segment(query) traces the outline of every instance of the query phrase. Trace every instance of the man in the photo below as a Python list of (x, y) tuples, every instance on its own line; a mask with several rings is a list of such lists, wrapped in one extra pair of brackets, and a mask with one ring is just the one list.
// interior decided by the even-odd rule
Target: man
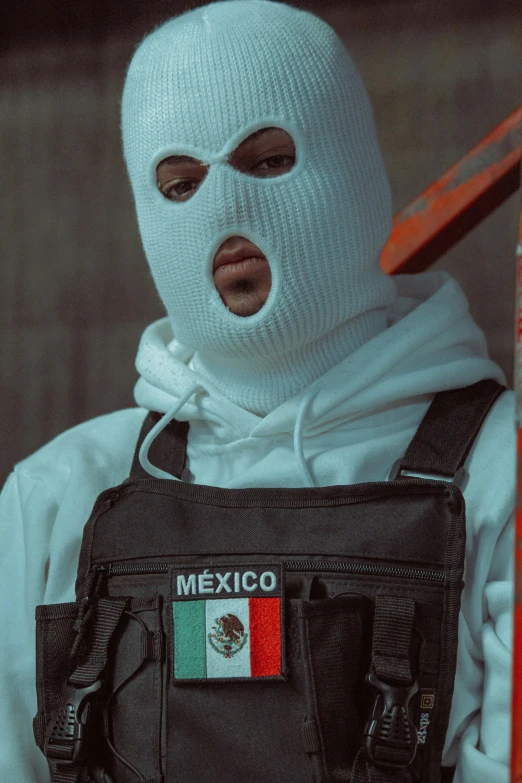
[[(138, 350), (137, 408), (102, 416), (69, 430), (17, 465), (4, 488), (1, 501), (3, 606), (0, 778), (11, 781), (49, 781), (48, 764), (32, 738), (31, 721), (36, 712), (34, 608), (73, 603), (83, 529), (99, 494), (126, 481), (140, 434), (133, 470), (163, 481), (146, 484), (153, 492), (177, 492), (176, 471), (153, 455), (173, 418), (190, 424), (183, 483), (207, 497), (248, 488), (303, 488), (307, 498), (319, 488), (387, 482), (394, 462), (404, 455), (436, 394), (491, 380), (503, 383), (503, 372), (488, 357), (484, 336), (470, 316), (465, 296), (453, 279), (443, 272), (391, 279), (381, 272), (378, 259), (391, 227), (391, 198), (367, 94), (343, 43), (326, 23), (308, 12), (266, 0), (226, 0), (188, 11), (158, 28), (140, 44), (129, 67), (122, 102), (123, 143), (145, 253), (168, 316), (146, 328)], [(511, 564), (514, 461), (514, 394), (505, 391), (491, 408), (466, 460), (466, 538), (464, 586), (458, 624), (458, 651), (451, 712), (436, 766), (456, 767), (454, 783), (508, 783)], [(195, 728), (203, 759), (219, 730), (227, 740), (228, 767), (203, 767), (217, 779), (264, 780), (263, 769), (272, 763), (270, 748), (256, 745), (256, 733), (241, 737), (234, 711), (214, 706), (216, 717), (209, 725), (207, 708), (201, 710)], [(321, 734), (305, 715), (302, 754), (308, 780), (346, 780), (353, 762), (352, 780), (410, 780), (407, 766), (396, 771), (370, 765), (364, 750), (335, 771), (321, 772)], [(253, 633), (237, 614), (227, 613), (212, 619), (213, 667), (241, 660), (239, 649)], [(207, 592), (214, 576), (225, 594), (232, 589), (228, 575), (199, 569), (197, 583)], [(114, 781), (135, 779), (143, 755), (117, 766)], [(175, 521), (158, 522), (151, 508), (139, 524), (153, 535)], [(191, 667), (193, 660), (178, 658), (186, 637), (177, 634), (169, 666)], [(187, 700), (213, 698), (212, 690), (175, 685)], [(182, 742), (173, 752), (173, 763), (185, 777), (186, 749)], [(256, 572), (237, 571), (245, 591), (258, 586)], [(428, 731), (428, 712), (417, 728), (417, 755)], [(194, 574), (177, 573), (186, 596), (196, 583)], [(139, 433), (149, 411), (162, 413), (153, 427)], [(248, 760), (232, 755), (240, 741), (253, 761), (248, 774)], [(383, 535), (391, 535), (400, 518), (390, 512)], [(315, 601), (317, 585), (339, 585), (313, 578), (307, 588)], [(48, 716), (34, 730), (43, 747)], [(123, 547), (131, 533), (129, 516), (119, 535)], [(458, 428), (444, 435), (448, 448), (460, 438)], [(150, 720), (139, 724), (141, 712), (134, 704), (134, 719), (144, 733)], [(303, 531), (302, 551), (322, 555), (307, 542)], [(265, 570), (263, 589), (271, 589), (272, 571)], [(329, 535), (317, 509), (316, 529)], [(429, 664), (435, 672), (437, 655), (446, 656), (444, 643)], [(74, 627), (80, 637), (86, 621), (83, 614)], [(222, 705), (233, 693), (221, 684)], [(298, 751), (287, 742), (288, 757)], [(220, 526), (215, 540), (228, 533)], [(275, 730), (289, 731), (282, 720)], [(216, 523), (209, 513), (206, 528)]]

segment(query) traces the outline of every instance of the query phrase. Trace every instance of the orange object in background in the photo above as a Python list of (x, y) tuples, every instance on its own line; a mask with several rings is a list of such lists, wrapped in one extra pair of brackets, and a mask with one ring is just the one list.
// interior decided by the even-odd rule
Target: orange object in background
[(520, 179), (522, 111), (521, 105), (488, 134), (465, 156), (394, 217), (391, 235), (381, 255), (381, 268), (390, 274), (419, 272), (425, 270), (517, 190)]

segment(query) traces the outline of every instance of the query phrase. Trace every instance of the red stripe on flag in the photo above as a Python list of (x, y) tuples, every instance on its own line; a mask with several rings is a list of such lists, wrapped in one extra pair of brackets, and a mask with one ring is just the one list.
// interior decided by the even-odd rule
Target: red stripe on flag
[(281, 671), (281, 633), (280, 598), (249, 598), (250, 626), (250, 643), (251, 677), (257, 677), (279, 675)]

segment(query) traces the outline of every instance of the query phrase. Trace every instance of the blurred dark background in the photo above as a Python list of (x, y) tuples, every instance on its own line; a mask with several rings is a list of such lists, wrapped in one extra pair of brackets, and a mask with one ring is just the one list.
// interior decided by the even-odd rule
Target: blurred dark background
[[(136, 45), (150, 29), (173, 14), (205, 3), (158, 0), (92, 0), (80, 3), (63, 0), (28, 0), (4, 6), (2, 13), (0, 130), (2, 156), (1, 363), (2, 369), (0, 483), (15, 463), (67, 428), (94, 416), (134, 405), (132, 390), (137, 377), (133, 361), (141, 332), (149, 322), (164, 315), (141, 248), (120, 147), (119, 104), (126, 66)], [(313, 11), (330, 23), (342, 37), (362, 73), (371, 96), (394, 197), (394, 211), (398, 211), (457, 160), (521, 102), (521, 20), (515, 0), (337, 0), (302, 0), (290, 3)], [(457, 276), (470, 300), (472, 313), (486, 333), (492, 355), (512, 381), (515, 256), (519, 200), (516, 194), (435, 265)]]

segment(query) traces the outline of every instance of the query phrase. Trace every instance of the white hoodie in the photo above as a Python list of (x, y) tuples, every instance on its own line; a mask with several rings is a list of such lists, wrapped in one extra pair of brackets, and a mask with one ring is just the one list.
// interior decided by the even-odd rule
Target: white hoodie
[[(10, 783), (42, 783), (50, 780), (44, 757), (34, 743), (31, 720), (36, 713), (34, 606), (75, 601), (74, 588), (83, 529), (98, 493), (123, 481), (128, 475), (139, 430), (148, 410), (170, 411), (196, 382), (202, 384), (175, 415), (178, 420), (189, 420), (188, 466), (196, 483), (230, 488), (323, 486), (387, 480), (391, 465), (403, 455), (436, 392), (466, 386), (488, 377), (505, 383), (501, 369), (488, 358), (485, 337), (468, 312), (468, 303), (457, 282), (444, 272), (396, 277), (399, 296), (389, 315), (389, 327), (312, 384), (263, 418), (241, 408), (212, 388), (190, 368), (191, 354), (174, 337), (167, 318), (154, 323), (143, 334), (136, 362), (141, 376), (134, 393), (139, 407), (98, 417), (68, 430), (16, 466), (3, 489), (0, 502), (0, 573), (2, 601), (0, 627), (0, 780)], [(465, 463), (470, 477), (464, 491), (467, 513), (465, 584), (460, 617), (457, 674), (443, 763), (458, 766), (454, 783), (507, 783), (510, 723), (512, 568), (515, 443), (514, 393), (505, 391), (490, 413)]]

